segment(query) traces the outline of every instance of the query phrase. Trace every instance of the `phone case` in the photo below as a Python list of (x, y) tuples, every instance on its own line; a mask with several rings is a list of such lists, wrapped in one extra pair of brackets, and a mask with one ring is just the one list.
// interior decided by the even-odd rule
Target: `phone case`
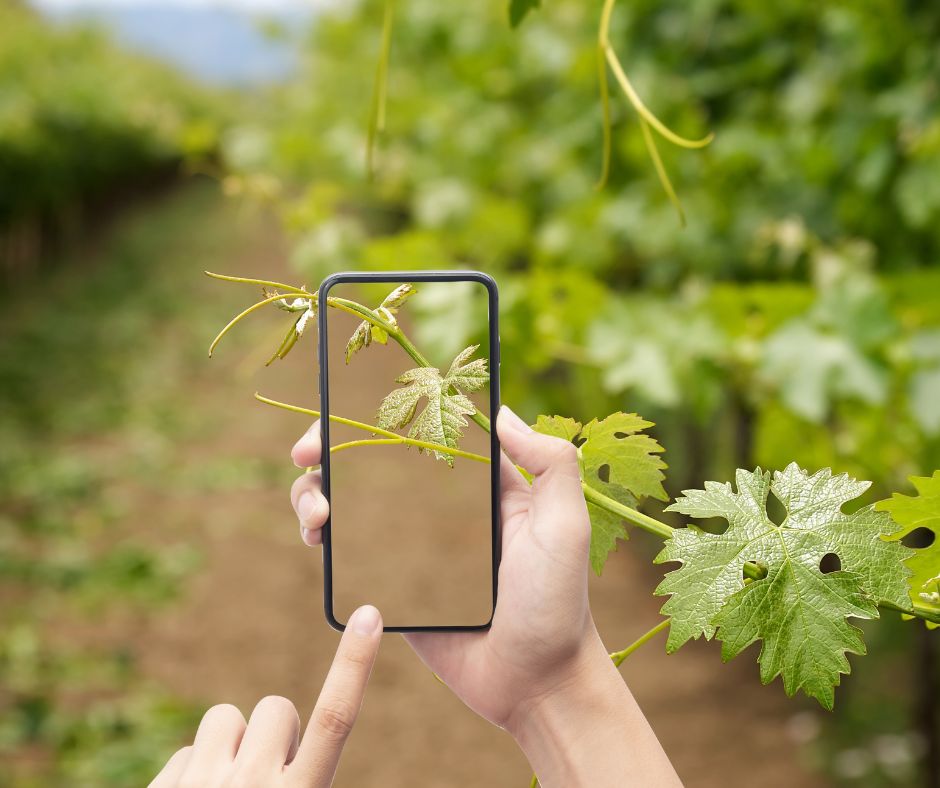
[[(318, 326), (319, 384), (321, 403), (321, 434), (323, 450), (321, 465), (323, 494), (331, 504), (331, 513), (323, 528), (324, 609), (328, 623), (337, 630), (343, 631), (346, 625), (338, 620), (334, 606), (333, 504), (331, 494), (330, 419), (329, 336), (327, 298), (333, 287), (345, 283), (390, 283), (477, 282), (485, 287), (488, 301), (489, 408), (490, 418), (494, 421), (499, 409), (500, 350), (498, 323), (498, 291), (495, 279), (483, 273), (474, 271), (398, 271), (377, 273), (365, 272), (342, 272), (331, 275), (321, 283), (318, 293)], [(386, 626), (384, 631), (395, 632), (445, 631), (477, 631), (489, 628), (496, 605), (500, 554), (500, 532), (499, 509), (500, 477), (499, 466), (500, 448), (494, 425), (489, 437), (491, 508), (490, 541), (492, 600), (487, 619), (477, 624), (468, 625), (443, 622), (433, 625), (412, 625), (401, 623)]]

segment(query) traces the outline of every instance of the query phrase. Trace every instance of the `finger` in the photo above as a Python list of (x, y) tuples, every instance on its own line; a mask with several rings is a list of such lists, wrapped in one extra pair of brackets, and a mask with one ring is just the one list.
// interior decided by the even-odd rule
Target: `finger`
[(360, 710), (366, 686), (380, 643), (382, 632), (382, 620), (378, 609), (368, 605), (356, 610), (349, 619), (332, 665), (305, 732), (296, 757), (290, 769), (300, 774), (304, 785), (326, 788), (331, 784), (342, 749)]
[(320, 421), (318, 418), (307, 431), (295, 444), (291, 452), (292, 459), (297, 467), (306, 468), (319, 465), (321, 461), (321, 432)]
[(577, 450), (571, 442), (536, 432), (504, 405), (499, 412), (496, 425), (501, 444), (508, 455), (533, 475), (531, 499), (533, 529), (549, 536), (555, 537), (573, 534), (583, 537), (589, 522), (581, 484)]
[(290, 497), (294, 509), (300, 523), (301, 537), (308, 546), (313, 546), (322, 542), (322, 534), (321, 530), (329, 514), (329, 505), (322, 493), (322, 477), (320, 471), (313, 471), (298, 477), (292, 485)]
[(251, 715), (235, 759), (237, 766), (254, 768), (256, 773), (265, 773), (274, 770), (280, 771), (281, 767), (292, 760), (297, 750), (299, 735), (300, 721), (293, 703), (286, 698), (278, 696), (268, 696), (259, 701)]
[(204, 715), (197, 731), (190, 756), (179, 780), (196, 784), (204, 784), (212, 782), (223, 770), (228, 769), (234, 759), (246, 727), (245, 718), (236, 707), (230, 704), (221, 704), (212, 707)]
[(175, 788), (189, 760), (192, 750), (192, 746), (187, 746), (182, 748), (173, 754), (160, 772), (149, 785), (148, 788)]

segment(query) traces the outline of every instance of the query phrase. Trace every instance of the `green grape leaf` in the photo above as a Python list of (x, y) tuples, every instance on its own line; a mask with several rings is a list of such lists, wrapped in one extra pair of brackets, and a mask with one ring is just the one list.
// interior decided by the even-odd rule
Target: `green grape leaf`
[(581, 423), (571, 418), (558, 416), (549, 416), (539, 415), (534, 429), (540, 433), (560, 438), (573, 443), (581, 431), (582, 427)]
[[(599, 492), (631, 508), (636, 508), (639, 498), (648, 496), (666, 500), (667, 496), (662, 486), (664, 463), (659, 455), (664, 448), (648, 434), (637, 434), (654, 424), (636, 415), (617, 412), (600, 421), (594, 420), (585, 425), (570, 418), (557, 416), (539, 416), (533, 428), (539, 432), (573, 442), (579, 449), (579, 464), (582, 481)], [(590, 554), (592, 568), (599, 576), (610, 553), (616, 549), (617, 539), (628, 539), (628, 534), (622, 518), (590, 502), (588, 506), (592, 527)]]
[[(368, 321), (362, 320), (358, 325), (347, 343), (345, 351), (345, 360), (348, 365), (353, 355), (364, 347), (368, 347), (374, 341), (384, 345), (388, 340), (388, 334), (385, 329)], [(405, 301), (416, 292), (416, 288), (410, 282), (397, 286), (374, 311), (383, 319), (392, 326), (397, 326), (396, 314)]]
[[(476, 407), (466, 395), (482, 388), (488, 383), (487, 363), (485, 359), (469, 360), (480, 346), (474, 344), (457, 355), (447, 373), (443, 377), (437, 368), (421, 367), (406, 371), (395, 380), (404, 387), (394, 390), (384, 398), (377, 413), (376, 424), (383, 429), (401, 429), (411, 423), (409, 438), (456, 448), (462, 435), (462, 428), (469, 424), (464, 417), (476, 413)], [(453, 466), (454, 456), (435, 450), (433, 455)], [(427, 400), (424, 409), (416, 416), (419, 403), (423, 399)]]
[(591, 566), (599, 577), (610, 553), (617, 550), (617, 539), (627, 540), (629, 537), (623, 519), (617, 515), (588, 501), (587, 506), (591, 524), (591, 541), (589, 555)]
[(518, 26), (529, 12), (541, 6), (541, 0), (510, 0), (509, 13), (510, 24), (514, 28)]
[[(888, 512), (894, 521), (900, 528), (884, 538), (894, 541), (899, 540), (918, 529), (925, 528), (933, 533), (933, 540), (927, 546), (916, 548), (905, 564), (914, 572), (910, 580), (910, 597), (914, 603), (940, 613), (940, 469), (930, 477), (910, 477), (911, 482), (919, 494), (914, 497), (896, 493), (891, 498), (878, 502), (875, 506), (876, 510)], [(927, 627), (936, 628), (938, 624), (927, 622)]]
[(583, 440), (581, 450), (583, 478), (589, 485), (628, 506), (635, 507), (638, 498), (647, 497), (669, 500), (662, 484), (666, 465), (658, 455), (663, 452), (663, 447), (649, 435), (638, 433), (654, 425), (637, 415), (617, 412), (600, 421), (592, 420), (582, 428), (580, 436)]
[[(889, 517), (869, 506), (846, 515), (841, 508), (871, 486), (825, 468), (811, 475), (792, 462), (783, 472), (736, 471), (737, 492), (730, 483), (706, 482), (704, 490), (688, 490), (667, 509), (698, 518), (722, 517), (730, 524), (724, 533), (712, 534), (693, 527), (675, 530), (655, 562), (678, 561), (683, 566), (667, 574), (654, 593), (672, 596), (661, 609), (671, 620), (667, 651), (674, 652), (691, 638), (716, 636), (723, 642), (722, 657), (729, 660), (758, 639), (764, 640), (759, 660), (764, 684), (781, 674), (786, 692), (791, 695), (800, 689), (830, 709), (833, 703), (833, 688), (850, 668), (844, 652), (865, 653), (860, 632), (844, 620), (848, 617), (878, 618), (876, 603), (883, 601), (907, 608), (907, 578), (910, 573), (903, 563), (911, 551), (899, 544), (881, 539), (894, 528)], [(785, 518), (779, 524), (772, 521), (766, 507), (771, 492), (785, 509)], [(744, 582), (744, 563), (753, 562), (767, 571), (763, 579)], [(820, 571), (820, 561), (828, 554), (837, 555), (842, 569), (829, 573)]]
[[(307, 298), (298, 297), (289, 302), (284, 298), (274, 303), (278, 309), (293, 313), (300, 312), (299, 317), (292, 323), (278, 348), (268, 360), (264, 366), (270, 366), (275, 360), (284, 359), (296, 344), (304, 332), (310, 320), (316, 317), (317, 311), (317, 298), (315, 293), (313, 297)], [(269, 298), (279, 294), (262, 288), (264, 297)]]

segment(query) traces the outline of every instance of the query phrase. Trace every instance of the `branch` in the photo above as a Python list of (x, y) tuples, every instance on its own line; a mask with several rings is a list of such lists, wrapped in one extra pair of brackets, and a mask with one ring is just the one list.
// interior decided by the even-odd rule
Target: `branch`
[(667, 618), (642, 635), (634, 642), (622, 650), (617, 652), (611, 653), (610, 656), (616, 667), (619, 667), (627, 657), (658, 634), (668, 628), (671, 620)]

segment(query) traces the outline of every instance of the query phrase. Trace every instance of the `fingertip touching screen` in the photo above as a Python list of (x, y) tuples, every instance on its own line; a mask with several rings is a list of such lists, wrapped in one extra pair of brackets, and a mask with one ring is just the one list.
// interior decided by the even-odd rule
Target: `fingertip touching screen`
[[(488, 423), (498, 407), (498, 340), (496, 332), (496, 287), (487, 276), (447, 272), (440, 274), (336, 275), (324, 282), (320, 292), (320, 380), (324, 438), (323, 489), (330, 503), (330, 518), (324, 531), (325, 607), (330, 623), (341, 628), (359, 605), (373, 604), (381, 611), (387, 630), (472, 629), (488, 627), (496, 602), (498, 466), (498, 445)], [(363, 306), (380, 322), (363, 320)]]

